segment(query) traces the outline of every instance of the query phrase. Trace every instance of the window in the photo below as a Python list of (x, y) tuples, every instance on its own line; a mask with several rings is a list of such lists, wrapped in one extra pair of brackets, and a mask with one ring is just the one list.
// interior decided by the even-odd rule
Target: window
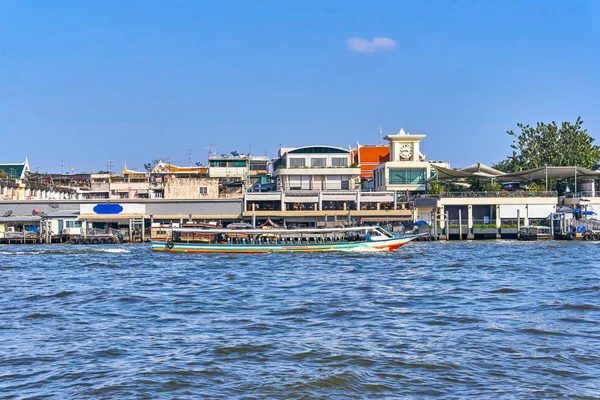
[(129, 197), (129, 193), (127, 192), (120, 192), (119, 195), (120, 193), (120, 198), (123, 199), (128, 199)]
[(301, 188), (301, 176), (289, 176), (289, 189), (292, 190), (300, 190)]
[(347, 167), (348, 165), (348, 158), (345, 158), (336, 157), (332, 158), (332, 166), (335, 167)]
[(212, 167), (226, 167), (226, 161), (218, 160), (210, 160), (209, 165)]
[(250, 170), (253, 171), (266, 171), (268, 170), (266, 161), (265, 163), (251, 163), (250, 166)]
[(326, 189), (329, 190), (341, 190), (342, 188), (342, 177), (340, 176), (327, 176)]
[(341, 187), (342, 190), (349, 190), (349, 177), (347, 176), (342, 176)]
[(424, 184), (426, 181), (426, 169), (389, 169), (389, 184), (404, 184), (417, 185)]
[(82, 226), (82, 221), (66, 221), (65, 224), (66, 227), (69, 228), (81, 228)]
[(311, 188), (311, 182), (312, 180), (310, 176), (295, 176), (291, 175), (293, 176), (289, 176), (289, 189), (292, 190), (310, 190)]
[(200, 195), (204, 195), (208, 194), (208, 188), (205, 186), (199, 186), (199, 193)]
[(326, 165), (326, 158), (311, 158), (311, 167), (325, 167)]
[(305, 167), (306, 165), (306, 159), (304, 158), (291, 158), (290, 157), (289, 162), (290, 167)]

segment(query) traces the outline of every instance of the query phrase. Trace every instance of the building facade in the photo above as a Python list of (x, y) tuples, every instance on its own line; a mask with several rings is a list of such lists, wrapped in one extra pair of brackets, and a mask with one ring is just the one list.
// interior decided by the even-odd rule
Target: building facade
[(390, 147), (389, 161), (379, 164), (373, 171), (374, 187), (376, 191), (424, 192), (427, 191), (427, 181), (433, 175), (432, 166), (438, 165), (449, 167), (448, 163), (427, 161), (420, 150), (420, 143), (427, 135), (413, 135), (406, 133), (402, 128), (399, 133), (395, 135), (389, 135), (384, 138), (389, 141)]
[(277, 183), (277, 189), (284, 192), (301, 190), (306, 191), (349, 190), (355, 190), (359, 188), (360, 178), (360, 169), (358, 165), (352, 163), (352, 156), (350, 150), (329, 146), (308, 146), (297, 148), (282, 148), (279, 152), (279, 156), (273, 163), (273, 177)]

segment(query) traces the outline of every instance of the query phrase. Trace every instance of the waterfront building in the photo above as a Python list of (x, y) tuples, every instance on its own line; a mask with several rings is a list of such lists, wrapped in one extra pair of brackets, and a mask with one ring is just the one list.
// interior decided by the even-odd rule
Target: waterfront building
[(48, 179), (46, 174), (31, 173), (27, 157), (23, 163), (10, 163), (0, 164), (0, 200), (22, 200), (45, 199), (54, 199), (58, 200), (75, 198), (75, 190), (55, 183)]
[(278, 190), (285, 192), (292, 191), (314, 191), (337, 190), (354, 190), (359, 188), (361, 170), (358, 164), (352, 164), (352, 155), (350, 150), (331, 146), (307, 146), (296, 148), (280, 148), (278, 157), (273, 163), (273, 177), (276, 181)]
[(397, 135), (386, 135), (384, 139), (389, 141), (390, 147), (389, 161), (380, 163), (373, 171), (374, 187), (376, 191), (417, 192), (427, 192), (427, 180), (433, 175), (433, 171), (432, 167), (437, 165), (449, 168), (447, 163), (435, 161), (427, 161), (420, 150), (420, 143), (427, 135), (414, 135), (406, 133), (402, 128)]
[[(600, 177), (600, 172), (578, 167), (544, 167), (510, 173), (504, 173), (479, 163), (455, 171), (437, 166), (437, 174), (431, 180), (466, 184), (467, 179), (475, 179), (489, 183), (497, 182), (512, 183), (506, 187), (516, 188), (515, 183), (522, 183), (523, 188), (516, 190), (508, 190), (492, 189), (488, 191), (483, 190), (443, 191), (442, 193), (421, 195), (415, 199), (415, 219), (426, 221), (435, 230), (444, 231), (443, 236), (458, 236), (462, 238), (474, 238), (478, 236), (495, 237), (510, 235), (516, 237), (518, 226), (548, 224), (548, 217), (563, 205), (591, 213), (600, 211), (600, 207), (594, 208), (595, 185), (594, 180)], [(547, 187), (549, 180), (572, 181), (575, 191), (561, 195)]]
[(215, 156), (208, 157), (208, 175), (212, 178), (218, 178), (220, 197), (229, 198), (242, 198), (245, 191), (257, 183), (270, 183), (269, 168), (270, 162), (267, 156), (255, 156), (251, 154), (246, 155), (233, 152), (230, 156), (224, 154), (219, 157)]

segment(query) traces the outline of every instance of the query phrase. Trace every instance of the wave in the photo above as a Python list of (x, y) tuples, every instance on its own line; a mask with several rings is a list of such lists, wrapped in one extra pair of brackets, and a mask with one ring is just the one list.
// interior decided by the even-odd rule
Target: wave
[(47, 254), (51, 255), (74, 254), (82, 254), (105, 253), (130, 253), (131, 251), (126, 249), (118, 248), (90, 248), (86, 249), (62, 250), (33, 250), (5, 251), (0, 251), (0, 255), (34, 255)]

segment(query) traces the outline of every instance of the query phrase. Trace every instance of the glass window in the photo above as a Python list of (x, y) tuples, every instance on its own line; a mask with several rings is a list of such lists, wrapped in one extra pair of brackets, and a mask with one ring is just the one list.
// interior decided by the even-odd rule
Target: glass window
[(226, 167), (226, 161), (218, 160), (210, 160), (209, 165), (212, 167)]
[(332, 159), (332, 166), (335, 167), (347, 167), (348, 165), (348, 158), (335, 157), (333, 158)]
[(306, 159), (304, 158), (291, 158), (289, 159), (290, 167), (305, 167), (306, 165)]
[(311, 167), (325, 167), (326, 165), (326, 158), (311, 158)]
[(347, 176), (342, 176), (341, 187), (342, 190), (349, 190), (349, 177)]
[(389, 169), (389, 184), (406, 184), (417, 185), (424, 184), (426, 181), (426, 169)]
[(204, 195), (208, 194), (208, 188), (204, 186), (199, 186), (199, 194)]
[(267, 163), (265, 162), (263, 163), (251, 163), (250, 166), (250, 170), (255, 171), (267, 171)]

